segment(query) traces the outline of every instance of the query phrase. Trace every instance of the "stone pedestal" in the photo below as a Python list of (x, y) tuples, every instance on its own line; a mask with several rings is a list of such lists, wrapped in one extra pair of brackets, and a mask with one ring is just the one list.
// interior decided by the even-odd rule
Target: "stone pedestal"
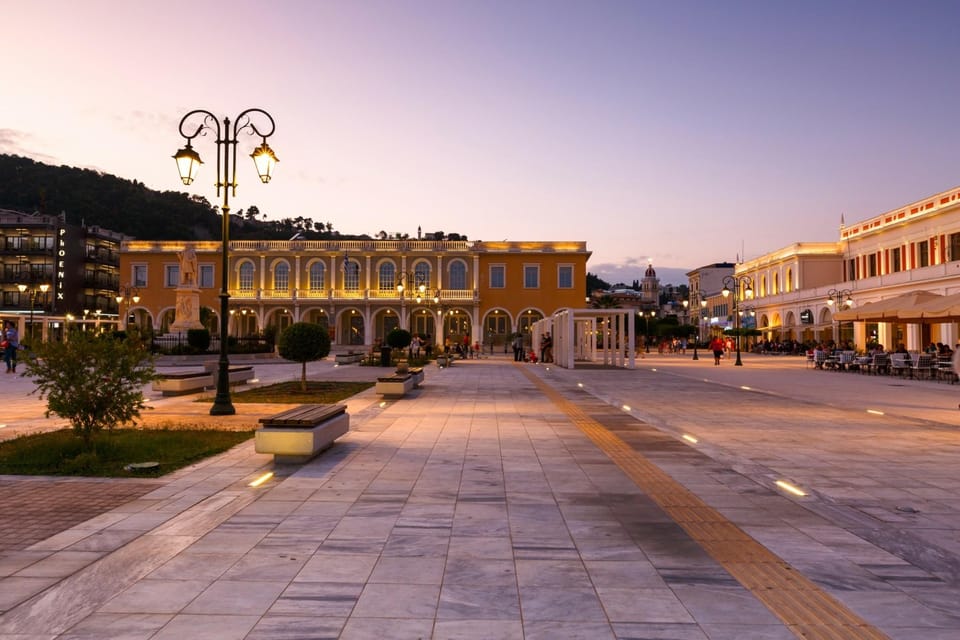
[(173, 333), (185, 332), (190, 329), (200, 329), (204, 328), (200, 320), (199, 288), (181, 285), (176, 291), (176, 297), (175, 320), (170, 326), (169, 331)]

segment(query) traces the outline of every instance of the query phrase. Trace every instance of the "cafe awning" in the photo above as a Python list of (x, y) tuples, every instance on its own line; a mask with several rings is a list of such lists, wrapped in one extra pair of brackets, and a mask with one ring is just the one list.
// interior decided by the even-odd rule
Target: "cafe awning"
[(911, 309), (904, 309), (899, 316), (900, 320), (915, 322), (929, 321), (934, 322), (947, 322), (960, 320), (960, 293), (938, 297), (917, 305)]
[(835, 313), (833, 319), (837, 321), (878, 321), (893, 322), (915, 315), (915, 309), (921, 305), (945, 297), (938, 294), (926, 291), (916, 291), (873, 302), (867, 303), (860, 306)]

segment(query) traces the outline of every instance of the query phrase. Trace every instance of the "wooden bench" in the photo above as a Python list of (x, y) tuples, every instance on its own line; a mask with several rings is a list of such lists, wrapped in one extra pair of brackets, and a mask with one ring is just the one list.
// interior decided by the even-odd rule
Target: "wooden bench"
[(255, 431), (255, 451), (259, 453), (272, 453), (276, 463), (305, 463), (333, 444), (336, 438), (349, 432), (349, 415), (344, 404), (304, 404), (292, 409), (258, 420), (262, 427)]
[(375, 392), (386, 398), (397, 399), (402, 397), (415, 386), (415, 381), (413, 375), (409, 373), (401, 374), (398, 373), (391, 376), (381, 377), (378, 378), (375, 386)]

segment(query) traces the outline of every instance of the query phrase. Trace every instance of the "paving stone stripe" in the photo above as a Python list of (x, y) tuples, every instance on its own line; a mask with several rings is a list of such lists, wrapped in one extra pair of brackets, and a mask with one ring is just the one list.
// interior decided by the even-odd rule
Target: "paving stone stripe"
[(603, 451), (706, 551), (775, 615), (798, 637), (812, 640), (845, 639), (881, 640), (889, 637), (872, 626), (747, 534), (660, 469), (522, 365), (516, 365), (538, 389), (561, 409), (581, 431)]

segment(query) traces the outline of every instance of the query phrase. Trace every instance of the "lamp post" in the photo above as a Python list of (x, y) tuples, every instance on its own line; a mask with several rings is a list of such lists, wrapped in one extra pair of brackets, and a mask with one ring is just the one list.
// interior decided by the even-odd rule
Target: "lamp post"
[(442, 296), (442, 292), (439, 288), (435, 290), (433, 298), (433, 303), (437, 308), (437, 321), (439, 325), (439, 331), (437, 337), (439, 341), (437, 344), (439, 350), (445, 347), (445, 331), (443, 315), (445, 310), (441, 304)]
[[(694, 308), (699, 307), (697, 319), (698, 319), (696, 330), (697, 329), (694, 342), (694, 351), (692, 360), (699, 361), (698, 350), (698, 344), (701, 338), (702, 323), (703, 317), (703, 310), (705, 310), (707, 304), (706, 300), (700, 298), (700, 294), (699, 291), (695, 291), (692, 297), (694, 302), (693, 303)], [(698, 301), (700, 305), (696, 305)]]
[(123, 307), (125, 303), (129, 314), (130, 303), (137, 304), (140, 300), (139, 289), (128, 284), (120, 287), (118, 294), (115, 298), (118, 305), (118, 330), (125, 330), (127, 326), (127, 315), (123, 313)]
[(733, 295), (733, 315), (736, 327), (736, 355), (735, 366), (742, 366), (741, 353), (741, 340), (740, 331), (741, 327), (740, 316), (741, 311), (740, 306), (742, 299), (753, 299), (752, 279), (747, 275), (730, 275), (723, 278), (724, 287), (721, 294), (726, 298)]
[[(216, 116), (205, 110), (194, 110), (187, 113), (180, 121), (179, 132), (186, 140), (186, 145), (174, 155), (183, 184), (191, 185), (202, 162), (198, 154), (192, 147), (191, 140), (209, 131), (214, 133), (217, 150), (217, 174), (215, 184), (218, 196), (223, 188), (222, 217), (222, 241), (220, 311), (220, 353), (218, 367), (217, 392), (209, 415), (233, 415), (236, 411), (230, 398), (228, 346), (227, 334), (229, 329), (229, 263), (228, 259), (229, 243), (229, 197), (231, 189), (236, 196), (236, 163), (238, 135), (246, 131), (262, 138), (262, 143), (250, 154), (254, 161), (261, 181), (267, 184), (271, 179), (272, 170), (278, 159), (265, 140), (275, 132), (275, 124), (272, 116), (262, 109), (252, 108), (241, 112), (235, 119), (232, 126), (229, 118), (223, 118), (222, 125)], [(268, 127), (261, 129), (252, 120), (253, 115), (267, 120)], [(187, 124), (192, 119), (193, 125)]]
[(39, 295), (45, 295), (50, 288), (49, 284), (44, 283), (39, 285), (35, 288), (32, 288), (25, 284), (18, 284), (17, 286), (20, 293), (23, 294), (29, 290), (30, 307), (29, 318), (28, 340), (32, 341), (34, 330), (33, 318), (36, 299)]
[(649, 331), (649, 318), (655, 317), (656, 311), (652, 310), (648, 313), (644, 311), (640, 311), (645, 321), (645, 340), (644, 338), (645, 346), (645, 352), (650, 354), (650, 349), (649, 344), (650, 340)]
[[(838, 311), (853, 306), (852, 291), (848, 289), (832, 289), (828, 291), (826, 303), (832, 310), (835, 303)], [(836, 340), (838, 348), (841, 339), (840, 330), (840, 324), (839, 320), (837, 323)]]

